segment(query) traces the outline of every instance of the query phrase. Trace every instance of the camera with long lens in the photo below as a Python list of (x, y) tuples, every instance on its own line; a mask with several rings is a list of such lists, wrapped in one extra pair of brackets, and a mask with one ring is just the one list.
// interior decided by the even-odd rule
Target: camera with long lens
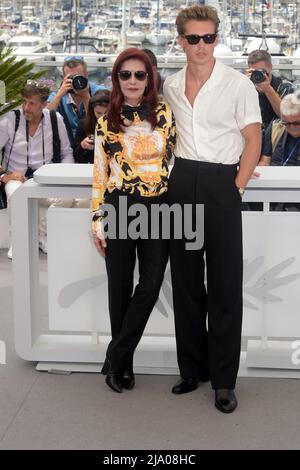
[(79, 91), (84, 89), (87, 87), (88, 83), (88, 79), (82, 75), (78, 74), (76, 74), (70, 77), (72, 80), (72, 84), (73, 90), (68, 91), (71, 93), (74, 93), (73, 89), (74, 90)]
[(257, 69), (253, 71), (250, 77), (250, 79), (254, 84), (258, 84), (262, 83), (265, 79), (267, 75), (267, 74), (266, 70), (262, 69)]

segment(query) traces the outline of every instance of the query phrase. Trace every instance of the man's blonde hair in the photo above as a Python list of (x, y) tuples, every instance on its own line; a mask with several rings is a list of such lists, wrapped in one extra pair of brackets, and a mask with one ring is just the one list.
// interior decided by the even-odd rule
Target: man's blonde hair
[(178, 35), (185, 35), (185, 31), (184, 28), (186, 23), (191, 20), (204, 21), (212, 21), (215, 25), (215, 32), (217, 34), (220, 21), (217, 11), (214, 7), (209, 6), (197, 5), (193, 5), (193, 6), (183, 9), (179, 12), (176, 19), (176, 23)]

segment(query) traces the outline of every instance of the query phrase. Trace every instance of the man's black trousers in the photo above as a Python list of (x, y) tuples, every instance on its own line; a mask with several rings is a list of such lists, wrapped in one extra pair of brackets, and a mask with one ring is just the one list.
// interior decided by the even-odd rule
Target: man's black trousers
[(210, 378), (213, 389), (227, 388), (234, 389), (239, 365), (241, 337), (242, 313), (242, 273), (243, 269), (242, 246), (241, 198), (235, 183), (237, 166), (202, 162), (177, 157), (170, 177), (168, 195), (168, 204), (204, 204), (204, 247), (196, 251), (186, 251), (186, 238), (179, 239), (171, 238), (170, 245), (170, 254), (178, 361), (181, 377), (186, 378), (192, 377), (201, 379)]

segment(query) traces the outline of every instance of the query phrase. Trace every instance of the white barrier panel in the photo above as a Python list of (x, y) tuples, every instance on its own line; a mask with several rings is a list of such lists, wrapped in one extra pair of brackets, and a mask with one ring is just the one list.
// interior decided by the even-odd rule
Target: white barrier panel
[(7, 248), (9, 247), (9, 235), (8, 216), (7, 209), (4, 209), (0, 210), (0, 249)]
[[(299, 294), (297, 287), (300, 277), (300, 257), (295, 256), (299, 242), (300, 224), (300, 213), (283, 213), (273, 212), (268, 214), (243, 212), (244, 265), (244, 303), (243, 336), (260, 336), (262, 332), (262, 312), (266, 317), (268, 335), (278, 337), (300, 337)], [(107, 292), (107, 279), (104, 259), (98, 254), (91, 237), (91, 217), (89, 209), (70, 209), (50, 208), (48, 212), (48, 257), (49, 328), (58, 331), (96, 331), (110, 335)], [(158, 303), (150, 317), (145, 334), (174, 335), (170, 267), (168, 263)], [(138, 273), (136, 265), (135, 280), (137, 280)]]
[[(109, 335), (110, 331), (108, 307), (107, 278), (104, 258), (98, 253), (94, 245), (91, 234), (91, 214), (89, 209), (63, 209), (49, 208), (48, 213), (48, 276), (49, 308), (49, 328), (58, 331), (96, 331)], [(168, 263), (165, 274), (164, 284), (161, 290), (159, 299), (150, 317), (145, 333), (161, 335), (174, 335), (174, 328), (170, 268)], [(135, 282), (138, 278), (138, 268), (136, 265), (135, 274)]]
[[(91, 194), (91, 165), (50, 165), (42, 168), (36, 174), (36, 181), (27, 181), (15, 194), (12, 200), (13, 216), (15, 341), (18, 354), (25, 359), (55, 363), (69, 362), (74, 364), (74, 369), (90, 370), (90, 364), (98, 364), (104, 360), (106, 347), (109, 340), (109, 325), (107, 305), (107, 285), (104, 261), (93, 246), (90, 231), (90, 215), (88, 209), (64, 209), (52, 208), (48, 210), (49, 332), (42, 335), (40, 325), (41, 309), (38, 267), (38, 199), (47, 197), (78, 198), (88, 198)], [(262, 175), (259, 180), (251, 180), (245, 198), (250, 201), (265, 201), (265, 212), (243, 212), (244, 254), (244, 311), (243, 336), (261, 336), (261, 341), (249, 341), (246, 359), (248, 367), (282, 368), (294, 369), (294, 375), (300, 368), (299, 361), (292, 361), (294, 339), (300, 338), (299, 295), (300, 263), (298, 235), (300, 231), (300, 213), (268, 212), (268, 201), (300, 202), (300, 168), (259, 168)], [(171, 279), (168, 265), (160, 296), (135, 357), (135, 366), (141, 370), (160, 372), (177, 372), (171, 292)]]
[(300, 275), (299, 237), (300, 229), (300, 213), (294, 212), (271, 212), (267, 214), (259, 213), (243, 212), (244, 272), (243, 292), (244, 306), (243, 331), (244, 336), (260, 336), (264, 333), (272, 337), (300, 337), (300, 324), (299, 297)]

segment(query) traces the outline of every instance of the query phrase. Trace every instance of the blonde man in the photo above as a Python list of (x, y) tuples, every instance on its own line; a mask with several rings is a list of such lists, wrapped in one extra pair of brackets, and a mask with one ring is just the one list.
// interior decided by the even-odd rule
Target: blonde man
[[(239, 364), (242, 316), (242, 273), (243, 267), (242, 248), (241, 197), (259, 159), (261, 135), (261, 118), (257, 93), (254, 86), (246, 76), (214, 59), (214, 49), (218, 42), (219, 17), (213, 7), (196, 5), (180, 11), (176, 20), (179, 43), (186, 53), (187, 65), (177, 73), (167, 78), (164, 85), (164, 95), (174, 112), (177, 129), (177, 141), (175, 149), (175, 164), (170, 177), (168, 196), (169, 204), (192, 204), (194, 210), (197, 204), (204, 204), (204, 244), (202, 249), (195, 251), (186, 250), (186, 239), (171, 240), (170, 249), (175, 322), (178, 360), (181, 377), (171, 391), (176, 394), (187, 393), (197, 388), (200, 381), (210, 380), (215, 393), (215, 406), (224, 413), (231, 413), (238, 406), (234, 391)], [(204, 282), (205, 267), (207, 272), (207, 287)], [(208, 312), (208, 332), (206, 326)]]

